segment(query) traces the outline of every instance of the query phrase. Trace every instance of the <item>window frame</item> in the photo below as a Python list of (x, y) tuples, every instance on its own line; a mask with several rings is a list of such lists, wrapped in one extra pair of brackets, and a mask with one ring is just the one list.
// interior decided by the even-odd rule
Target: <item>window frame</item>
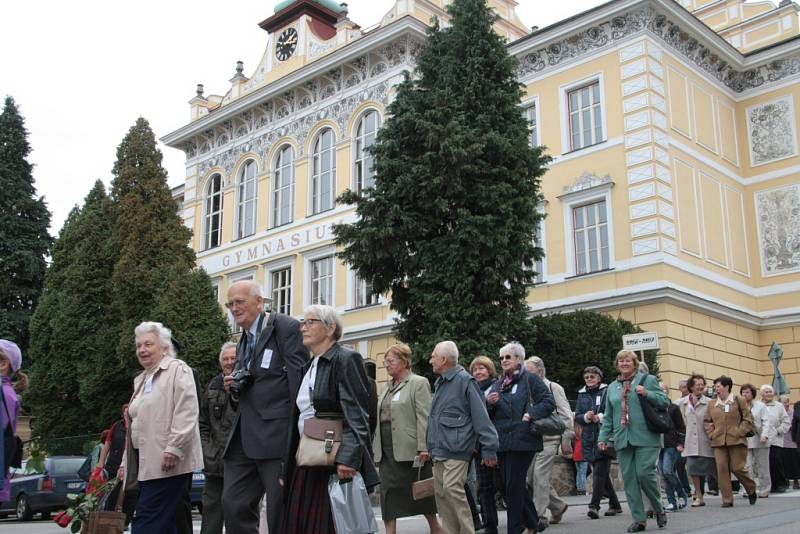
[[(615, 268), (615, 254), (613, 213), (614, 215), (611, 192), (614, 182), (609, 182), (561, 196), (563, 210), (564, 232), (564, 239), (566, 255), (567, 277), (586, 276), (611, 270)], [(574, 209), (601, 201), (606, 201), (606, 227), (608, 235), (609, 263), (607, 268), (583, 273), (577, 273), (577, 252), (575, 244)]]
[[(236, 199), (235, 205), (236, 209), (235, 214), (235, 233), (234, 240), (244, 239), (255, 235), (257, 227), (258, 211), (258, 175), (259, 173), (258, 164), (255, 158), (247, 158), (237, 171), (235, 191)], [(249, 199), (242, 199), (242, 189), (245, 177), (245, 173), (250, 167), (252, 163), (253, 171), (252, 181), (253, 183), (253, 196)], [(247, 208), (245, 203), (252, 203), (253, 214), (252, 217), (252, 231), (247, 234), (247, 229), (243, 229), (242, 216), (243, 209)]]
[[(374, 157), (363, 153), (365, 149), (373, 146), (376, 141), (377, 135), (382, 125), (382, 117), (380, 112), (375, 108), (368, 108), (361, 113), (356, 122), (355, 130), (353, 134), (353, 191), (361, 195), (365, 187), (360, 182), (360, 177), (359, 172), (367, 172), (363, 170), (366, 162), (372, 162), (373, 166), (372, 175), (372, 185), (368, 187), (374, 187), (374, 180), (375, 176), (374, 167)], [(371, 114), (375, 114), (375, 127), (372, 133), (372, 143), (368, 145), (364, 139), (370, 133), (368, 132), (361, 134), (360, 131), (365, 120)]]
[[(280, 146), (273, 158), (271, 195), (272, 207), (270, 210), (271, 226), (273, 228), (290, 224), (294, 221), (295, 191), (296, 193), (296, 172), (295, 165), (296, 163), (295, 150), (291, 144), (287, 143)], [(279, 200), (280, 194), (289, 187), (290, 203), (288, 221), (283, 221), (282, 213)], [(290, 172), (290, 184), (277, 187), (279, 175), (283, 179), (283, 170), (286, 169)], [(279, 165), (283, 155), (287, 150), (291, 152), (291, 164), (287, 166), (284, 164)]]
[[(607, 117), (604, 76), (601, 71), (585, 78), (571, 82), (559, 88), (559, 96), (562, 120), (564, 125), (561, 129), (562, 133), (561, 139), (562, 143), (562, 154), (566, 154), (586, 149), (600, 144), (607, 141), (608, 137), (607, 126)], [(569, 95), (574, 92), (596, 84), (598, 85), (601, 128), (601, 139), (595, 139), (593, 143), (589, 144), (585, 144), (578, 147), (573, 146), (572, 141), (571, 117), (569, 105)]]
[[(336, 133), (332, 127), (326, 126), (319, 131), (314, 139), (310, 156), (309, 167), (310, 176), (309, 183), (309, 215), (312, 216), (334, 209), (336, 204)], [(328, 171), (330, 184), (330, 196), (331, 194), (330, 206), (323, 207), (321, 203), (322, 189), (317, 194), (317, 185), (322, 185), (323, 175), (323, 170), (317, 171), (318, 157), (321, 165), (322, 159), (324, 156), (322, 147), (323, 137), (330, 132), (331, 140), (331, 144), (329, 149), (330, 167)]]
[[(221, 246), (224, 215), (224, 182), (221, 173), (215, 171), (207, 181), (204, 189), (203, 204), (203, 213), (202, 251), (210, 250)], [(213, 217), (218, 217), (217, 228), (217, 243), (213, 245), (210, 244), (211, 232), (211, 221)], [(219, 195), (219, 206), (217, 211), (209, 212), (210, 207), (211, 197)], [(219, 188), (213, 195), (209, 192), (213, 184), (215, 179), (219, 179)]]
[[(295, 293), (296, 277), (294, 256), (290, 256), (264, 265), (264, 284), (265, 292), (271, 300), (271, 311), (288, 315), (292, 315)], [(281, 311), (278, 307), (278, 299), (276, 299), (274, 293), (276, 289), (273, 282), (273, 274), (289, 269), (290, 276), (290, 280), (288, 288), (289, 294), (287, 311)]]
[[(539, 103), (541, 98), (537, 95), (523, 101), (521, 105), (523, 108), (525, 118), (528, 123), (529, 136), (528, 134), (529, 141), (532, 147), (536, 147), (541, 146), (541, 118)], [(534, 113), (530, 113), (532, 109)]]

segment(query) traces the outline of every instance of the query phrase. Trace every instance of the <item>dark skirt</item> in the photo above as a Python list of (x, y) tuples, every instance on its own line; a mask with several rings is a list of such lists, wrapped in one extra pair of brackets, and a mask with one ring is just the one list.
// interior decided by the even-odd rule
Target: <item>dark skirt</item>
[(782, 448), (781, 452), (783, 463), (785, 477), (789, 480), (800, 480), (800, 456), (799, 449), (795, 448)]
[[(403, 517), (432, 514), (436, 513), (435, 498), (431, 497), (417, 501), (412, 500), (412, 483), (418, 480), (418, 469), (412, 467), (413, 462), (398, 462), (394, 460), (390, 422), (384, 422), (380, 424), (382, 455), (380, 466), (380, 474), (381, 480), (380, 487), (381, 509), (383, 520), (393, 520)], [(427, 463), (422, 469), (420, 479), (432, 477), (431, 463)]]
[(334, 472), (331, 468), (314, 468), (296, 467), (292, 481), (284, 521), (284, 533), (289, 534), (336, 534), (332, 516), (328, 491), (328, 480)]

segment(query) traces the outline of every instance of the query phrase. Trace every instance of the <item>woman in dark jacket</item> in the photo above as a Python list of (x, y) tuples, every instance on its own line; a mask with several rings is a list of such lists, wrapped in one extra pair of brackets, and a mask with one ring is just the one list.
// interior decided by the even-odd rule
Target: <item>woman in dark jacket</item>
[(526, 357), (523, 345), (511, 342), (499, 350), (503, 375), (492, 387), (487, 399), (491, 416), (499, 436), (498, 465), (505, 488), (508, 534), (520, 534), (527, 528), (543, 531), (546, 526), (540, 521), (536, 510), (526, 490), (526, 474), (536, 452), (543, 451), (542, 437), (532, 435), (529, 430), (529, 421), (548, 417), (556, 407), (553, 395), (537, 375), (526, 372), (522, 363)]
[[(668, 413), (673, 423), (673, 428), (670, 432), (663, 435), (663, 444), (659, 457), (659, 468), (665, 483), (665, 492), (669, 503), (666, 508), (667, 511), (674, 511), (685, 508), (688, 503), (688, 497), (677, 474), (676, 465), (683, 451), (686, 431), (684, 420), (679, 407), (674, 403), (670, 402)], [(660, 386), (667, 397), (669, 393), (667, 385), (661, 382)]]
[[(304, 344), (313, 357), (303, 368), (304, 375), (293, 410), (293, 425), (287, 457), (284, 462), (285, 472), (282, 481), (291, 481), (286, 496), (287, 502), (284, 529), (285, 534), (335, 534), (328, 492), (328, 480), (335, 472), (340, 480), (352, 479), (358, 471), (368, 489), (380, 483), (372, 458), (368, 417), (368, 382), (361, 355), (338, 344), (343, 329), (341, 320), (335, 309), (329, 306), (313, 305), (305, 309), (301, 327)], [(332, 467), (295, 466), (295, 456), (304, 424), (313, 417), (341, 419), (343, 423), (341, 442)]]
[(610, 469), (613, 456), (613, 448), (609, 447), (605, 454), (600, 452), (597, 447), (600, 425), (603, 415), (607, 385), (602, 383), (603, 373), (597, 366), (589, 366), (582, 372), (586, 386), (580, 389), (576, 404), (575, 420), (582, 428), (581, 436), (584, 460), (590, 462), (592, 471), (592, 495), (587, 515), (592, 519), (598, 519), (601, 500), (605, 496), (609, 498), (609, 507), (604, 516), (614, 516), (623, 512), (610, 478)]
[[(477, 493), (482, 519), (482, 524), (486, 534), (497, 534), (499, 525), (495, 497), (497, 489), (496, 478), (497, 470), (486, 466), (482, 464), (480, 445), (473, 458), (473, 462), (476, 467), (477, 483)], [(491, 391), (491, 387), (496, 383), (497, 374), (494, 362), (486, 356), (477, 356), (471, 363), (469, 369), (470, 373), (476, 380), (481, 391), (487, 396)]]

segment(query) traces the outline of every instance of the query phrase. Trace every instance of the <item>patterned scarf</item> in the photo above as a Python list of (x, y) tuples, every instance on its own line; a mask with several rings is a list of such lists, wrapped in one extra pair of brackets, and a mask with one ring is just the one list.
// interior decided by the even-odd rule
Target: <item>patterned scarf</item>
[(501, 392), (505, 392), (510, 389), (513, 385), (517, 383), (520, 377), (522, 367), (520, 363), (515, 368), (509, 371), (504, 372), (500, 390)]
[(632, 384), (632, 380), (635, 376), (637, 372), (633, 372), (628, 376), (618, 375), (617, 380), (622, 383), (621, 415), (621, 425), (625, 427), (629, 426), (629, 396)]

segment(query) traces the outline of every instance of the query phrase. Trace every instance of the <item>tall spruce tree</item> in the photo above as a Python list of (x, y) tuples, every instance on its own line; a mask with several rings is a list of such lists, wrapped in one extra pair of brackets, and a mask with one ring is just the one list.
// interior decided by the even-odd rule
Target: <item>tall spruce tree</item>
[(407, 75), (388, 111), (388, 118), (374, 146), (376, 180), (374, 189), (361, 196), (348, 190), (338, 200), (356, 204), (359, 218), (354, 224), (335, 226), (336, 242), (344, 249), (339, 255), (379, 292), (391, 291), (391, 308), (398, 313), (397, 337), (411, 344), (418, 362), (425, 360), (437, 341), (450, 338), (458, 343), (464, 361), (480, 353), (494, 354), (506, 339), (532, 342), (533, 331), (527, 318), (526, 295), (534, 276), (533, 265), (543, 252), (533, 244), (540, 216), (536, 208), (540, 198), (538, 183), (548, 159), (529, 145), (529, 128), (520, 106), (522, 90), (515, 76), (516, 60), (508, 55), (505, 41), (492, 30), (497, 17), (482, 0), (455, 0), (448, 8), (452, 25), (442, 30), (436, 23), (429, 31), (427, 45), (420, 55), (414, 78)]
[(48, 233), (50, 214), (43, 199), (37, 196), (32, 173), (32, 164), (27, 161), (30, 150), (23, 118), (20, 113), (13, 98), (7, 96), (0, 118), (0, 265), (0, 337), (14, 340), (25, 354), (29, 344), (29, 321), (41, 293), (46, 267), (45, 257), (52, 241)]
[(208, 276), (194, 272), (195, 253), (188, 245), (191, 235), (179, 216), (167, 182), (167, 174), (161, 165), (162, 155), (156, 145), (155, 137), (147, 121), (139, 117), (117, 148), (117, 160), (113, 166), (112, 199), (113, 228), (112, 239), (118, 255), (113, 274), (113, 304), (120, 319), (120, 330), (116, 350), (117, 359), (127, 372), (121, 373), (122, 389), (129, 396), (131, 375), (140, 370), (134, 356), (133, 328), (142, 321), (159, 321), (171, 329), (183, 346), (180, 356), (191, 355), (187, 360), (197, 363), (206, 359), (216, 365), (218, 349), (228, 336), (227, 322), (214, 297)]
[(34, 415), (33, 430), (50, 453), (74, 453), (83, 439), (64, 439), (70, 436), (79, 436), (105, 428), (118, 412), (119, 405), (107, 401), (120, 395), (115, 389), (120, 386), (108, 378), (121, 374), (114, 353), (118, 337), (118, 328), (111, 302), (111, 277), (115, 256), (109, 240), (111, 229), (108, 198), (102, 183), (98, 180), (87, 196), (81, 209), (73, 208), (52, 248), (52, 261), (47, 272), (42, 297), (31, 321), (31, 351), (30, 388), (25, 398)]

